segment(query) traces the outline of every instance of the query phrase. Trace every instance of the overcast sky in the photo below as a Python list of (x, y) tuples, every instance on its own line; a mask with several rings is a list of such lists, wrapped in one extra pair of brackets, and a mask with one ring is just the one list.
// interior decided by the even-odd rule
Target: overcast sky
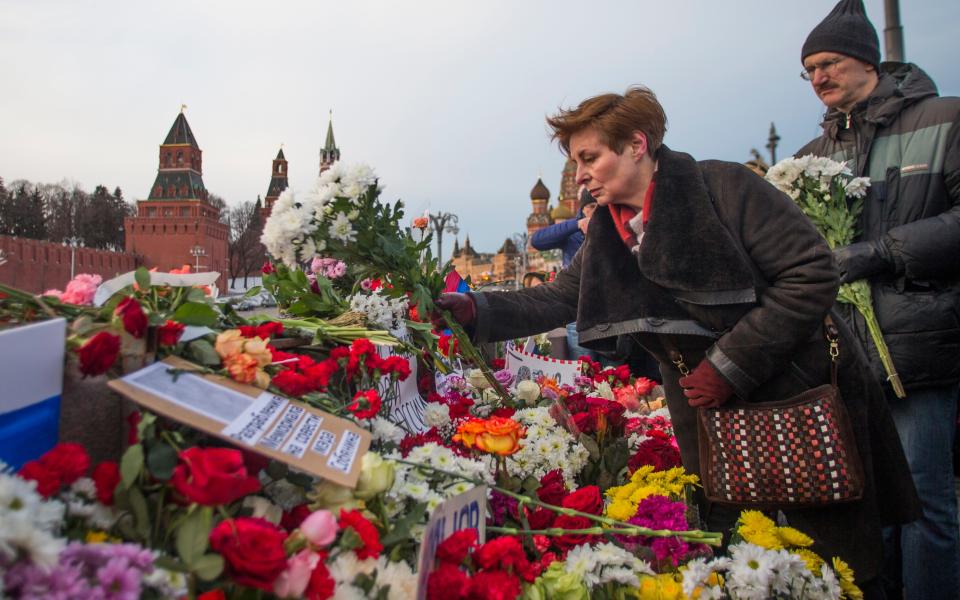
[[(411, 214), (427, 209), (458, 213), (462, 230), (479, 250), (494, 251), (508, 235), (525, 229), (530, 190), (540, 172), (555, 201), (564, 159), (548, 139), (544, 116), (593, 95), (643, 82), (657, 92), (670, 120), (665, 143), (699, 157), (746, 161), (751, 147), (763, 150), (771, 120), (781, 135), (780, 157), (817, 135), (822, 106), (800, 77), (800, 48), (808, 32), (833, 8), (834, 0), (580, 1), (305, 1), (301, 2), (0, 0), (0, 178), (41, 182), (76, 181), (89, 190), (99, 183), (121, 187), (129, 200), (145, 198), (156, 174), (158, 149), (182, 104), (203, 153), (206, 188), (235, 204), (266, 194), (272, 160), (283, 143), (294, 189), (306, 189), (316, 176), (330, 109), (344, 162), (366, 161), (379, 172), (388, 199), (403, 198)], [(960, 95), (957, 0), (900, 0), (907, 59), (925, 68), (945, 95)], [(866, 10), (883, 38), (883, 1), (867, 0)]]

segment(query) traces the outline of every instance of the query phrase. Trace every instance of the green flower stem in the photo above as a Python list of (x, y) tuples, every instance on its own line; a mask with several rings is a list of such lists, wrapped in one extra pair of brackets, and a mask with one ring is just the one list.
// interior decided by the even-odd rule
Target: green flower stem
[(500, 398), (502, 407), (511, 405), (511, 398), (509, 394), (496, 379), (484, 360), (462, 327), (452, 316), (446, 309), (441, 312), (448, 327), (459, 343), (461, 353), (478, 367), (491, 386)]
[(872, 303), (872, 294), (868, 283), (863, 279), (841, 286), (838, 297), (841, 302), (852, 304), (863, 317), (866, 323), (872, 339), (876, 347), (882, 363), (887, 374), (887, 379), (891, 384), (898, 398), (905, 398), (906, 394), (879, 325)]
[(602, 534), (612, 528), (618, 533), (622, 530), (628, 535), (642, 535), (652, 537), (676, 537), (682, 540), (716, 546), (720, 546), (722, 542), (722, 534), (697, 530), (680, 531), (648, 529), (613, 519), (560, 506), (552, 505), (530, 497), (519, 494), (495, 485), (491, 485), (483, 481), (474, 479), (461, 474), (420, 463), (394, 458), (395, 462), (429, 470), (471, 483), (477, 486), (485, 485), (501, 494), (515, 499), (525, 504), (533, 505), (548, 509), (556, 513), (568, 516), (577, 516), (609, 526), (605, 528), (598, 528), (598, 533)]
[[(567, 535), (620, 535), (658, 537), (676, 537), (692, 543), (709, 543), (709, 537), (693, 535), (685, 535), (695, 532), (680, 532), (669, 530), (654, 530), (637, 526), (618, 528), (596, 527), (577, 529), (551, 528), (537, 530), (495, 526), (486, 526), (487, 531), (509, 535), (544, 535), (553, 537)], [(700, 532), (710, 536), (709, 532)]]
[(360, 338), (368, 338), (373, 344), (395, 346), (401, 342), (384, 330), (371, 330), (357, 326), (342, 326), (332, 325), (321, 319), (315, 318), (307, 319), (281, 319), (280, 321), (286, 328), (301, 329), (312, 333), (315, 338), (323, 338), (340, 343), (349, 343)]

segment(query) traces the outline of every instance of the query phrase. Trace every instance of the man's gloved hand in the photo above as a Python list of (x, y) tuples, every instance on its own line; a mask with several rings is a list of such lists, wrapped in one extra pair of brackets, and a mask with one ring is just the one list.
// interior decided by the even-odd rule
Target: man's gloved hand
[(860, 242), (834, 249), (833, 254), (839, 269), (841, 283), (850, 283), (894, 268), (894, 262), (891, 252), (883, 240)]
[(437, 330), (445, 330), (447, 326), (439, 310), (448, 310), (456, 321), (465, 328), (470, 328), (476, 322), (476, 303), (471, 295), (463, 293), (443, 293), (435, 302), (436, 310), (430, 316), (432, 323)]
[(698, 408), (716, 408), (728, 401), (734, 392), (733, 387), (722, 377), (708, 360), (703, 359), (689, 375), (680, 379), (679, 384), (684, 390), (684, 394), (688, 399), (690, 406)]

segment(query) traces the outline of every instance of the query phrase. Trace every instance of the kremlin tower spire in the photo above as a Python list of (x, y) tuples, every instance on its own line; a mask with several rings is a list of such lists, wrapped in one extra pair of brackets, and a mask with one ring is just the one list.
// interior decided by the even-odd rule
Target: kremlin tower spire
[(278, 199), (280, 194), (288, 187), (288, 162), (285, 158), (282, 145), (276, 157), (272, 163), (272, 173), (270, 183), (265, 198), (265, 204), (263, 210), (263, 220), (265, 221), (272, 209), (274, 202)]
[(320, 152), (320, 174), (329, 169), (331, 165), (340, 159), (340, 151), (336, 146), (332, 125), (332, 111), (331, 109), (325, 143)]

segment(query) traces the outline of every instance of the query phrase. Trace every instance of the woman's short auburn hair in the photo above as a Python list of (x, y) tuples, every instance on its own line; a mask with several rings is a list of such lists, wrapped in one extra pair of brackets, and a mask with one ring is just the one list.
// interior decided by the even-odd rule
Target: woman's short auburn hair
[(649, 155), (654, 156), (661, 145), (666, 130), (667, 122), (666, 115), (654, 92), (645, 86), (637, 85), (629, 87), (624, 95), (609, 93), (589, 98), (581, 102), (576, 108), (569, 110), (562, 110), (557, 114), (546, 119), (553, 132), (551, 138), (558, 141), (564, 153), (569, 155), (569, 144), (571, 136), (578, 132), (591, 127), (598, 132), (602, 141), (615, 152), (619, 154), (629, 141), (634, 131), (640, 130), (646, 135)]

